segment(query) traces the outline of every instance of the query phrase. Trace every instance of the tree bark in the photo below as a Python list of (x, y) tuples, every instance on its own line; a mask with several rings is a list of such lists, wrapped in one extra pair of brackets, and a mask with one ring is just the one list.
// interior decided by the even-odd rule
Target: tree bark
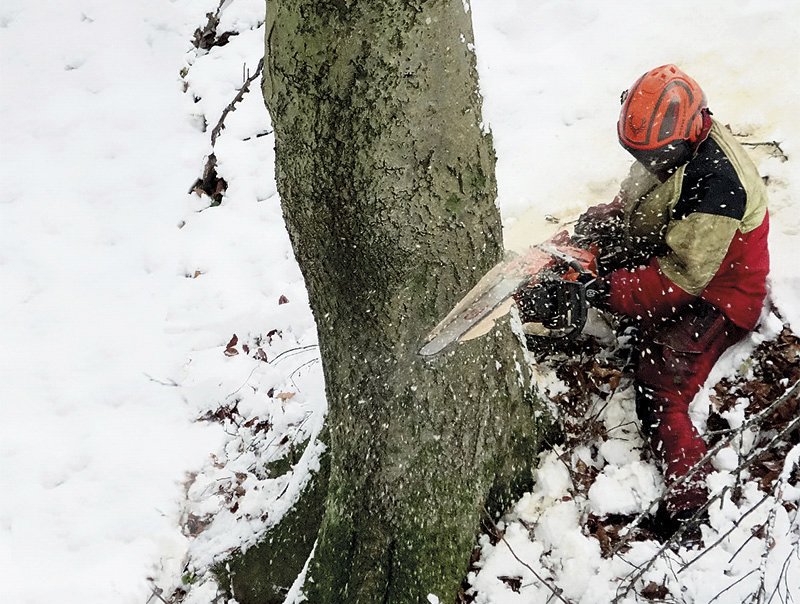
[[(276, 174), (286, 224), (306, 283), (318, 330), (329, 408), (330, 474), (324, 515), (304, 592), (312, 603), (425, 603), (430, 592), (451, 603), (463, 579), (484, 507), (499, 508), (530, 486), (530, 470), (542, 436), (544, 416), (530, 392), (521, 346), (507, 325), (428, 362), (417, 354), (425, 335), (465, 292), (502, 256), (502, 233), (495, 198), (494, 156), (490, 136), (483, 131), (469, 11), (463, 0), (269, 0), (263, 90), (276, 135)], [(260, 601), (242, 599), (243, 588), (235, 591), (242, 604)]]

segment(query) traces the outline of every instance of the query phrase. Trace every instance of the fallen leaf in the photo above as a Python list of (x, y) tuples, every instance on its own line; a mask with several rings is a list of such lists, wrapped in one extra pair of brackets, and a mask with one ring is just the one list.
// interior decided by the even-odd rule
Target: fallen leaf
[(290, 301), (288, 299), (285, 295), (281, 295), (278, 301), (278, 304), (281, 305), (286, 304)]
[(513, 577), (509, 576), (498, 576), (498, 579), (507, 585), (510, 589), (516, 593), (519, 593), (522, 583), (522, 577), (516, 576)]
[(294, 397), (296, 393), (292, 392), (280, 392), (275, 395), (275, 399), (276, 397), (282, 401), (286, 401)]
[(642, 590), (641, 595), (645, 598), (651, 600), (664, 600), (670, 593), (668, 589), (665, 585), (656, 583), (652, 581)]
[(190, 513), (187, 518), (184, 528), (184, 534), (194, 537), (203, 531), (210, 525), (212, 518), (209, 514), (201, 517), (194, 514)]
[(235, 347), (238, 342), (238, 338), (236, 334), (234, 334), (231, 339), (226, 346), (224, 353), (227, 356), (234, 356), (239, 354)]

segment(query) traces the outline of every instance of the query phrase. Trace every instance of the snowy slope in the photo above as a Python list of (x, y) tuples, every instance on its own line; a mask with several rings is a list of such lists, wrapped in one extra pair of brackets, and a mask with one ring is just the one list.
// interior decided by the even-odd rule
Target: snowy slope
[[(199, 51), (191, 45), (193, 33), (220, 4), (217, 0), (128, 2), (7, 0), (0, 7), (0, 106), (5, 124), (0, 146), (0, 308), (0, 381), (3, 394), (0, 442), (0, 602), (145, 603), (156, 586), (171, 594), (186, 569), (201, 569), (279, 518), (302, 484), (307, 458), (293, 475), (275, 479), (258, 472), (256, 460), (283, 456), (282, 435), (300, 443), (318, 430), (325, 406), (311, 314), (281, 219), (273, 176), (270, 125), (255, 80), (253, 90), (227, 119), (214, 150), (228, 187), (220, 207), (187, 191), (200, 175), (210, 149), (210, 130), (260, 58), (263, 38), (261, 0), (226, 0), (218, 30), (236, 32), (227, 45)], [(672, 2), (667, 9), (640, 2), (539, 2), (475, 0), (472, 5), (486, 119), (493, 129), (498, 156), (499, 201), (510, 247), (525, 244), (540, 227), (543, 214), (573, 215), (591, 203), (609, 200), (629, 160), (614, 139), (619, 93), (647, 68), (666, 62), (678, 62), (703, 85), (716, 116), (757, 141), (779, 140), (789, 162), (760, 155), (760, 169), (771, 177), (773, 296), (785, 318), (800, 326), (800, 284), (791, 259), (800, 234), (798, 151), (800, 128), (794, 109), (800, 65), (797, 39), (800, 8), (794, 2)], [(575, 546), (571, 573), (593, 568), (593, 554)], [(196, 604), (209, 601), (213, 585), (200, 583), (191, 596)], [(519, 550), (536, 559), (541, 544), (520, 536)], [(486, 602), (524, 601), (506, 593), (486, 589)], [(234, 405), (237, 412), (220, 421), (194, 421)], [(556, 526), (575, 528), (565, 507)], [(253, 418), (269, 418), (269, 429), (247, 424)], [(512, 568), (507, 554), (488, 563)]]
[[(183, 286), (186, 260), (177, 225), (192, 211), (185, 194), (202, 159), (206, 137), (189, 121), (192, 101), (181, 93), (179, 70), (203, 3), (117, 2), (86, 1), (62, 3), (9, 0), (0, 7), (2, 150), (2, 191), (0, 195), (0, 330), (4, 343), (0, 352), (3, 416), (0, 426), (0, 558), (0, 600), (4, 602), (145, 602), (149, 591), (145, 579), (161, 554), (186, 547), (177, 526), (186, 471), (200, 466), (221, 440), (221, 430), (196, 423), (180, 389), (173, 386), (202, 325), (181, 326), (180, 305), (190, 304)], [(213, 314), (211, 299), (194, 303)]]

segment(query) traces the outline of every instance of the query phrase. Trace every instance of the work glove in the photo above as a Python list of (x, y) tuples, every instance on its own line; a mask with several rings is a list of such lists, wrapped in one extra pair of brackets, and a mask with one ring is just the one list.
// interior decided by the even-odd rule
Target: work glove
[(574, 232), (577, 238), (587, 243), (604, 243), (611, 237), (617, 236), (621, 229), (624, 215), (624, 203), (618, 195), (612, 202), (591, 207), (579, 216), (574, 228)]

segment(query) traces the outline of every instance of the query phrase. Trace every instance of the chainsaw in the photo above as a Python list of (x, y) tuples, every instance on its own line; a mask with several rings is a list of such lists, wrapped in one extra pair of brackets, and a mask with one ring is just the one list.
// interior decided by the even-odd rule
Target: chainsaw
[(591, 246), (587, 250), (570, 244), (568, 234), (564, 230), (544, 243), (533, 245), (520, 255), (510, 254), (486, 273), (429, 334), (420, 352), (421, 356), (431, 357), (437, 355), (455, 342), (463, 342), (485, 334), (492, 328), (496, 320), (508, 313), (512, 306), (516, 303), (527, 332), (550, 337), (569, 337), (579, 334), (585, 326), (592, 290), (586, 286), (593, 282), (597, 274), (597, 249)]

